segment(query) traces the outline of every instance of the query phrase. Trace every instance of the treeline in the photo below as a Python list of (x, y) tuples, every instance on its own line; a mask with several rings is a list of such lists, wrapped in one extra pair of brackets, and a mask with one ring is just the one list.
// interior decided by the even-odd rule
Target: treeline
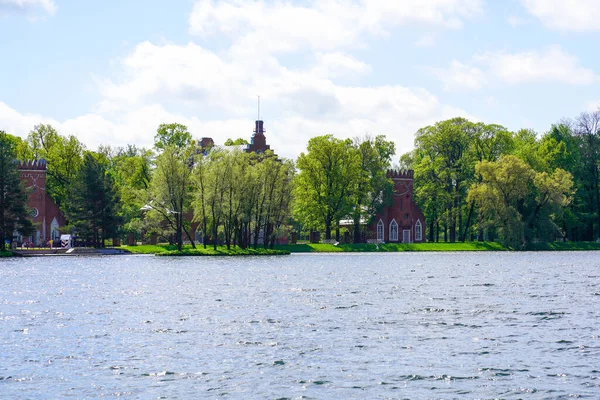
[[(365, 227), (380, 209), (390, 201), (393, 185), (385, 173), (393, 164), (394, 144), (382, 135), (342, 140), (329, 135), (312, 138), (296, 161), (282, 159), (270, 152), (263, 154), (246, 153), (242, 148), (247, 142), (242, 139), (228, 139), (225, 146), (202, 148), (183, 124), (161, 124), (157, 130), (152, 150), (131, 145), (121, 148), (101, 147), (95, 151), (88, 150), (75, 136), (62, 136), (49, 125), (37, 125), (25, 139), (1, 133), (0, 183), (5, 189), (0, 199), (3, 214), (0, 222), (1, 236), (10, 240), (15, 229), (26, 235), (32, 230), (19, 215), (27, 211), (23, 204), (24, 188), (15, 184), (16, 160), (47, 159), (47, 191), (63, 212), (69, 224), (60, 231), (76, 232), (95, 246), (103, 246), (106, 239), (133, 234), (139, 240), (142, 233), (155, 234), (180, 246), (187, 240), (195, 246), (199, 238), (204, 245), (222, 243), (228, 246), (272, 246), (276, 238), (286, 236), (291, 229), (299, 232), (320, 231), (329, 239), (340, 234), (340, 220), (350, 220), (355, 242), (365, 239)], [(541, 136), (530, 130), (511, 132), (502, 126), (474, 123), (459, 117), (422, 128), (416, 133), (414, 150), (401, 156), (395, 168), (414, 169), (415, 200), (426, 216), (428, 241), (498, 240), (516, 248), (530, 242), (558, 240), (588, 241), (600, 239), (600, 113), (584, 113), (572, 120), (562, 120)]]
[(443, 121), (421, 129), (416, 133), (414, 151), (401, 156), (401, 164), (415, 171), (415, 198), (428, 220), (428, 241), (496, 240), (517, 248), (534, 241), (550, 241), (557, 240), (588, 241), (600, 239), (600, 202), (598, 172), (600, 160), (600, 112), (586, 112), (574, 119), (565, 119), (552, 126), (550, 130), (539, 137), (532, 130), (509, 131), (503, 126), (472, 122), (459, 118)]
[[(149, 236), (155, 234), (181, 247), (184, 240), (190, 241), (194, 248), (198, 231), (205, 246), (209, 242), (243, 247), (274, 244), (275, 237), (282, 234), (289, 221), (295, 171), (293, 161), (278, 158), (271, 151), (260, 155), (245, 152), (239, 147), (246, 142), (242, 139), (228, 141), (229, 146), (202, 149), (183, 124), (161, 124), (157, 130), (153, 149), (141, 149), (131, 145), (124, 148), (101, 147), (96, 151), (90, 151), (74, 136), (64, 137), (49, 125), (37, 125), (25, 140), (2, 132), (1, 138), (11, 146), (3, 145), (0, 156), (7, 161), (5, 169), (0, 169), (0, 176), (7, 176), (0, 184), (12, 188), (6, 192), (15, 194), (11, 203), (22, 207), (17, 211), (9, 211), (12, 219), (0, 220), (2, 237), (11, 240), (15, 230), (26, 236), (32, 233), (33, 227), (27, 225), (26, 193), (18, 179), (17, 160), (45, 159), (47, 163), (47, 178), (46, 189), (65, 215), (68, 225), (61, 228), (61, 232), (75, 233), (93, 246), (102, 247), (107, 239), (133, 234), (140, 240), (143, 233)], [(4, 200), (0, 198), (3, 214), (5, 209)], [(14, 215), (22, 215), (22, 221), (15, 219)]]

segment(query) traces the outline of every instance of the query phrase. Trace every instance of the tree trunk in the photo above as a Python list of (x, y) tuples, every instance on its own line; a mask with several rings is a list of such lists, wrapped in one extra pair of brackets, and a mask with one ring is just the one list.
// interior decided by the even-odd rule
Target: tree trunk
[(465, 239), (467, 235), (468, 230), (470, 226), (475, 204), (474, 201), (472, 201), (468, 216), (466, 225), (465, 225), (461, 240), (463, 242), (465, 242)]
[(325, 223), (325, 238), (326, 240), (330, 240), (331, 238), (331, 220), (327, 220)]
[(354, 243), (360, 243), (361, 240), (360, 235), (360, 220), (357, 221), (355, 218), (354, 223)]

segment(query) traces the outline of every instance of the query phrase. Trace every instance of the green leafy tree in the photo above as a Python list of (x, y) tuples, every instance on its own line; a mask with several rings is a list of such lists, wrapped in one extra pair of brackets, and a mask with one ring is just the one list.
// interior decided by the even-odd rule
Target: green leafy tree
[(6, 250), (6, 240), (11, 244), (13, 237), (13, 233), (15, 230), (26, 236), (32, 234), (34, 229), (28, 215), (27, 202), (27, 195), (19, 176), (16, 157), (16, 149), (19, 144), (19, 139), (0, 130), (0, 250)]
[(355, 181), (356, 186), (353, 191), (353, 209), (351, 212), (354, 228), (354, 242), (358, 244), (361, 240), (361, 220), (370, 221), (384, 205), (388, 203), (393, 189), (393, 182), (387, 176), (387, 171), (390, 166), (392, 157), (395, 153), (395, 146), (393, 142), (387, 141), (384, 135), (379, 135), (374, 138), (367, 136), (360, 138), (355, 138), (353, 144), (354, 148), (357, 153), (360, 166), (360, 170)]
[(149, 150), (130, 145), (124, 148), (119, 148), (109, 157), (109, 173), (114, 179), (122, 205), (121, 210), (121, 215), (123, 219), (123, 227), (125, 232), (137, 235), (141, 235), (143, 224), (141, 217), (140, 209), (145, 205), (146, 193), (149, 187), (151, 178), (151, 169), (153, 153)]
[(148, 214), (151, 221), (155, 221), (156, 225), (166, 224), (174, 233), (178, 251), (182, 250), (184, 233), (195, 249), (195, 243), (189, 231), (192, 214), (191, 204), (194, 190), (192, 176), (192, 171), (194, 160), (194, 149), (191, 145), (184, 148), (180, 148), (172, 145), (167, 145), (156, 159), (156, 168), (152, 176), (148, 192), (149, 196), (147, 204), (151, 209)]
[(245, 139), (243, 138), (238, 138), (234, 140), (233, 140), (230, 138), (229, 138), (225, 141), (224, 145), (227, 146), (229, 146), (246, 145), (250, 143)]
[(356, 187), (356, 179), (361, 176), (360, 161), (357, 153), (353, 148), (351, 139), (343, 140), (337, 139), (330, 135), (314, 137), (309, 140), (306, 153), (301, 153), (297, 161), (298, 174), (295, 185), (295, 212), (299, 220), (303, 221), (305, 226), (322, 226), (325, 230), (325, 239), (331, 239), (331, 230), (338, 221), (350, 214), (353, 205), (352, 196), (352, 189)]
[(83, 154), (85, 147), (76, 137), (72, 135), (68, 137), (61, 136), (51, 125), (40, 124), (35, 126), (28, 136), (28, 149), (23, 151), (23, 155), (30, 159), (45, 159), (47, 162), (47, 192), (62, 209), (65, 202), (69, 200), (70, 191), (69, 186), (75, 181), (83, 162)]
[(523, 160), (513, 155), (504, 155), (497, 162), (481, 161), (476, 164), (476, 171), (481, 177), (481, 181), (471, 187), (468, 195), (469, 199), (475, 201), (481, 209), (484, 216), (482, 222), (487, 229), (496, 230), (506, 245), (520, 248), (535, 238), (541, 238), (548, 239), (549, 227), (552, 234), (558, 233), (559, 228), (554, 222), (556, 215), (562, 211), (571, 201), (573, 183), (571, 174), (561, 169), (557, 169), (550, 174), (546, 172), (537, 172)]
[(179, 149), (183, 149), (189, 146), (192, 141), (192, 137), (186, 126), (178, 123), (163, 124), (165, 123), (159, 125), (157, 132), (154, 138), (154, 142), (155, 148), (161, 151), (165, 150), (168, 147), (174, 147)]

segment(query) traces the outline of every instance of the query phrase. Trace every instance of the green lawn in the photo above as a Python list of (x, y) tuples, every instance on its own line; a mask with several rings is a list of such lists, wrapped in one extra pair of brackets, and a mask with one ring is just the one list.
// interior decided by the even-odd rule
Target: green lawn
[(547, 243), (535, 243), (529, 244), (526, 248), (526, 250), (533, 251), (565, 251), (588, 250), (600, 250), (600, 242), (549, 242)]
[(340, 244), (336, 246), (332, 244), (308, 244), (280, 245), (274, 247), (278, 249), (287, 250), (293, 253), (300, 252), (392, 252), (415, 251), (503, 251), (508, 249), (497, 243), (493, 242), (467, 242), (465, 243), (423, 243), (401, 244), (391, 244), (391, 243), (375, 245), (376, 244)]
[[(182, 252), (178, 252), (175, 245), (161, 244), (157, 245), (121, 246), (120, 248), (135, 254), (180, 255), (220, 255), (224, 256), (249, 255), (276, 255), (294, 253), (353, 252), (402, 252), (406, 251), (419, 252), (446, 252), (469, 251), (504, 251), (511, 250), (498, 243), (492, 242), (467, 242), (463, 243), (430, 242), (426, 243), (398, 244), (387, 243), (378, 245), (372, 244), (340, 244), (336, 246), (332, 244), (314, 244), (308, 243), (302, 244), (276, 245), (274, 250), (260, 248), (256, 249), (250, 248), (244, 250), (234, 246), (229, 250), (224, 246), (218, 246), (216, 251), (209, 245), (206, 250), (200, 244), (195, 251), (190, 245), (185, 245)], [(542, 243), (530, 244), (525, 250), (532, 251), (600, 250), (600, 242), (552, 242), (550, 243)]]
[(0, 249), (0, 258), (5, 257), (11, 257), (13, 255), (12, 252), (8, 251), (1, 251)]
[(189, 245), (184, 245), (181, 252), (177, 251), (177, 245), (160, 244), (158, 245), (123, 246), (119, 248), (135, 254), (153, 254), (163, 256), (232, 256), (255, 255), (286, 255), (291, 252), (281, 249), (274, 250), (261, 248), (256, 249), (250, 248), (246, 249), (242, 249), (238, 247), (232, 247), (228, 250), (226, 246), (218, 246), (216, 251), (209, 245), (205, 250), (202, 245), (198, 246), (194, 249)]

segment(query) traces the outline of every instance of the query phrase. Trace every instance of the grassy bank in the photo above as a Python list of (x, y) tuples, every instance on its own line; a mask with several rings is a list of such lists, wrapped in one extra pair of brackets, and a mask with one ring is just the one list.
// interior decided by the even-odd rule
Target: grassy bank
[(577, 251), (596, 250), (600, 250), (600, 242), (550, 242), (546, 243), (535, 243), (529, 244), (526, 248), (526, 250), (531, 251)]
[(153, 254), (163, 256), (233, 256), (278, 255), (286, 255), (291, 253), (287, 250), (283, 249), (278, 249), (274, 250), (261, 248), (255, 249), (251, 248), (247, 249), (242, 249), (237, 247), (233, 247), (229, 249), (225, 246), (217, 246), (216, 251), (212, 246), (205, 248), (202, 246), (197, 246), (194, 250), (191, 245), (184, 245), (182, 252), (177, 251), (177, 246), (164, 244), (158, 245), (124, 246), (119, 248), (135, 254)]
[(415, 252), (434, 251), (438, 252), (449, 251), (453, 252), (458, 251), (503, 251), (508, 249), (497, 243), (491, 242), (467, 242), (465, 243), (419, 243), (403, 244), (399, 243), (395, 244), (390, 243), (377, 245), (373, 244), (340, 244), (336, 246), (332, 244), (310, 244), (279, 245), (274, 248), (287, 250), (293, 253), (305, 252), (396, 252), (413, 251)]
[(12, 252), (8, 251), (1, 251), (0, 249), (0, 258), (5, 257), (11, 257), (13, 256)]
[[(161, 244), (157, 245), (121, 246), (120, 248), (135, 254), (180, 255), (193, 255), (197, 256), (208, 255), (231, 256), (254, 255), (276, 255), (294, 253), (356, 252), (449, 252), (472, 251), (504, 251), (511, 250), (498, 243), (492, 242), (438, 243), (431, 242), (427, 243), (397, 244), (340, 244), (336, 246), (332, 244), (314, 244), (310, 243), (302, 244), (276, 245), (274, 250), (260, 248), (256, 249), (250, 248), (245, 250), (233, 247), (229, 250), (224, 246), (218, 246), (216, 251), (210, 246), (205, 249), (199, 245), (195, 251), (190, 245), (185, 245), (182, 252), (178, 252), (175, 245)], [(531, 244), (524, 250), (531, 251), (573, 251), (600, 250), (600, 242), (552, 242)]]

